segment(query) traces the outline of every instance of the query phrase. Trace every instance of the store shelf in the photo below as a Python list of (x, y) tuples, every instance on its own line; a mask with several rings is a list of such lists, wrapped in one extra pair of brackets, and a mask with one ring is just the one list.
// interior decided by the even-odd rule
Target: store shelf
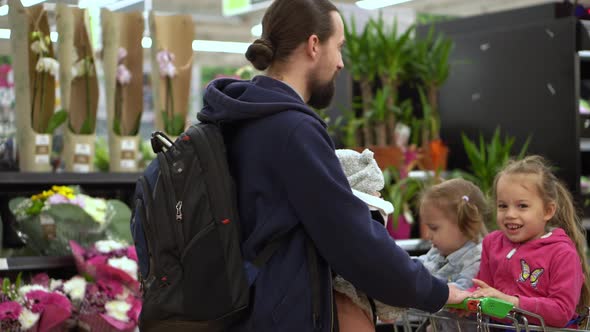
[(32, 189), (37, 190), (43, 186), (52, 184), (61, 185), (76, 185), (98, 187), (102, 188), (116, 186), (123, 187), (134, 186), (140, 174), (138, 173), (34, 173), (12, 172), (0, 172), (0, 191), (4, 193), (11, 192), (20, 192)]
[(431, 242), (423, 239), (406, 239), (404, 240), (397, 240), (395, 241), (398, 246), (408, 252), (417, 254), (418, 253), (424, 253), (431, 249)]
[(17, 271), (40, 270), (61, 269), (75, 266), (74, 258), (70, 256), (42, 257), (16, 257), (0, 258), (0, 271)]

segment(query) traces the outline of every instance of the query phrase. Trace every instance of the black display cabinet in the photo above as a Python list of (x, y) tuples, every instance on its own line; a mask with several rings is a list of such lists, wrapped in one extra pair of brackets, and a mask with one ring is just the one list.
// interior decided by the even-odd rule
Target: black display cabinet
[[(487, 140), (491, 137), (496, 127), (500, 127), (503, 133), (516, 137), (515, 152), (520, 148), (530, 134), (532, 138), (528, 152), (542, 155), (550, 160), (556, 167), (557, 174), (575, 195), (578, 202), (582, 203), (580, 192), (580, 174), (589, 173), (590, 169), (582, 169), (582, 150), (590, 149), (589, 142), (580, 137), (583, 122), (579, 113), (580, 83), (590, 78), (590, 62), (586, 63), (578, 54), (579, 50), (590, 49), (588, 33), (584, 23), (571, 16), (571, 6), (555, 3), (450, 21), (436, 24), (435, 28), (453, 40), (455, 45), (450, 59), (452, 66), (449, 77), (439, 93), (441, 125), (441, 136), (450, 148), (449, 168), (466, 168), (468, 161), (462, 146), (461, 133), (476, 139), (481, 132)], [(424, 35), (429, 27), (423, 26), (418, 29), (418, 33)]]

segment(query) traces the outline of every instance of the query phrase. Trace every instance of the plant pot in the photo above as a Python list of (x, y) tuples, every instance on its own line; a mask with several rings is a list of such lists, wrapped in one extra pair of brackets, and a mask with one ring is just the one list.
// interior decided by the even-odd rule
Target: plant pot
[(360, 153), (366, 148), (370, 150), (374, 153), (374, 157), (377, 163), (382, 170), (392, 166), (396, 168), (400, 168), (403, 165), (404, 155), (401, 149), (397, 146), (369, 146), (367, 147), (357, 147), (352, 149)]
[(95, 134), (87, 135), (80, 135), (72, 133), (67, 127), (64, 132), (64, 148), (62, 153), (65, 165), (66, 171), (70, 172), (85, 173), (93, 172), (94, 170), (95, 146), (96, 136)]
[(139, 147), (140, 139), (139, 135), (133, 136), (119, 136), (112, 134), (109, 138), (110, 170), (112, 172), (138, 172)]
[(437, 171), (446, 170), (449, 150), (447, 146), (439, 139), (431, 141), (422, 150), (420, 161), (419, 159), (418, 163), (418, 167), (423, 170), (428, 170)]
[(50, 158), (52, 147), (52, 136), (48, 134), (39, 134), (35, 132), (30, 128), (20, 128), (17, 135), (20, 139), (18, 141), (19, 167), (21, 172), (51, 172), (52, 168), (50, 162)]

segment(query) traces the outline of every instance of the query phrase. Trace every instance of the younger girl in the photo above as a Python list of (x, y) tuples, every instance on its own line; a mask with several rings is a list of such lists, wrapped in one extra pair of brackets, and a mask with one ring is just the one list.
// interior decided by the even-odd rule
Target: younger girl
[[(420, 202), (420, 222), (426, 225), (428, 232), (428, 237), (432, 243), (432, 248), (427, 254), (417, 257), (434, 276), (441, 278), (463, 290), (469, 289), (472, 285), (472, 279), (479, 269), (482, 246), (480, 241), (487, 233), (485, 225), (489, 210), (484, 196), (480, 189), (471, 182), (461, 179), (451, 179), (429, 188), (422, 195)], [(457, 331), (457, 324), (441, 321), (437, 326), (437, 331)], [(472, 330), (466, 324), (462, 324), (461, 330), (466, 331)]]
[[(519, 161), (512, 161), (495, 177), (494, 190), (497, 212), (497, 222), (499, 230), (490, 234), (484, 239), (480, 270), (474, 282), (478, 288), (473, 292), (473, 297), (495, 297), (511, 302), (515, 307), (538, 314), (545, 319), (545, 324), (556, 327), (569, 327), (575, 325), (573, 319), (577, 318), (576, 307), (581, 310), (589, 304), (590, 290), (587, 279), (588, 267), (585, 257), (585, 236), (574, 208), (571, 195), (565, 187), (554, 175), (542, 157), (538, 156), (531, 156)], [(540, 323), (531, 318), (532, 323)]]

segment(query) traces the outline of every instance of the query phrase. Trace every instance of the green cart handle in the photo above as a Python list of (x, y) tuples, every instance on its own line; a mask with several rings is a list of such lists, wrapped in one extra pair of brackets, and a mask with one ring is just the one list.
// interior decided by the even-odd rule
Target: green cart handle
[(474, 313), (477, 313), (479, 304), (481, 307), (481, 312), (486, 315), (496, 318), (505, 318), (508, 314), (514, 307), (512, 303), (502, 300), (496, 298), (486, 297), (480, 298), (466, 298), (462, 303), (456, 304), (448, 304), (444, 307), (459, 309)]

